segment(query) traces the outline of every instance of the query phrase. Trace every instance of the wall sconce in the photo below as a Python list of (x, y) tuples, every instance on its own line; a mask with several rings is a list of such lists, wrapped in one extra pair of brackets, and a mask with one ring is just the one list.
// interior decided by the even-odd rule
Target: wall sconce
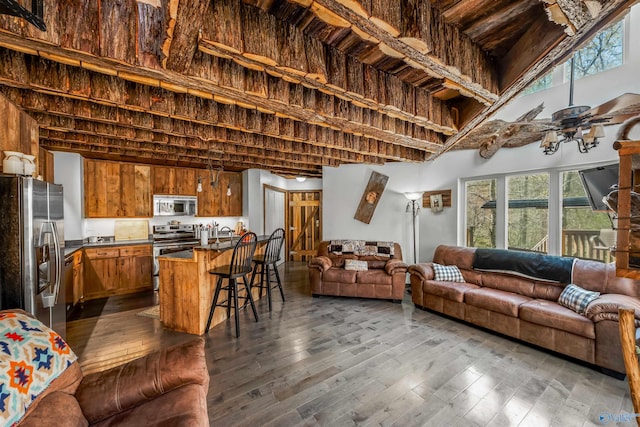
[(231, 196), (232, 194), (231, 188), (229, 184), (228, 184), (227, 188), (226, 193), (227, 196)]
[(303, 176), (297, 176), (295, 179), (299, 182), (305, 182), (307, 178)]
[(197, 181), (197, 192), (199, 193), (203, 191), (202, 180), (201, 176), (198, 176)]

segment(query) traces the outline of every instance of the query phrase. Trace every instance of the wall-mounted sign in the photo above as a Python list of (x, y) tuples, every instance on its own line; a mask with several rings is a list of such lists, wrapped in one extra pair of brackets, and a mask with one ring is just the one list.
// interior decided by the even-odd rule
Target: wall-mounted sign
[(354, 218), (369, 225), (370, 222), (376, 207), (385, 188), (388, 180), (388, 176), (373, 171), (363, 194), (360, 202), (355, 214)]

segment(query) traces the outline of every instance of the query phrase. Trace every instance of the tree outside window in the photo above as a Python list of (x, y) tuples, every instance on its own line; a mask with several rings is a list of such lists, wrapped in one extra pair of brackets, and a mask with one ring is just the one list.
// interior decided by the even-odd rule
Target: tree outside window
[(623, 29), (623, 20), (601, 31), (593, 38), (591, 42), (574, 54), (575, 70), (575, 77), (578, 78), (599, 73), (606, 70), (620, 66), (623, 62), (623, 44), (624, 38)]
[[(472, 247), (477, 247), (492, 248), (496, 247), (496, 210), (495, 206), (496, 194), (496, 179), (485, 179), (483, 180), (468, 181), (466, 184), (466, 245)], [(494, 202), (492, 206), (488, 206), (490, 202)]]

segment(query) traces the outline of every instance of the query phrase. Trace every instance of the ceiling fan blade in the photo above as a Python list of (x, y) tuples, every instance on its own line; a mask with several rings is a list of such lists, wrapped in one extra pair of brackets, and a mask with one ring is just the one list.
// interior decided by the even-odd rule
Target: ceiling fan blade
[(622, 121), (614, 121), (616, 115), (620, 114), (622, 115), (635, 114), (640, 113), (640, 94), (630, 93), (625, 93), (604, 103), (589, 109), (580, 115), (580, 117), (592, 117), (597, 118), (600, 116), (609, 116), (611, 117), (606, 124), (620, 123)]

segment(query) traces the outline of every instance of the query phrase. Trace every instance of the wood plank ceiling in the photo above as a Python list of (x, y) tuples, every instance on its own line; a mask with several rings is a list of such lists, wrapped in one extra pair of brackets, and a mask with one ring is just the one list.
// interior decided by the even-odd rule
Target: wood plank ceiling
[[(76, 152), (88, 157), (200, 167), (210, 162), (230, 170), (261, 168), (286, 176), (321, 176), (323, 167), (348, 163), (423, 162), (442, 155), (532, 81), (561, 61), (599, 29), (622, 16), (636, 1), (619, 0), (213, 0), (44, 0), (45, 33), (19, 18), (0, 15), (0, 93), (32, 115), (40, 125), (40, 144), (47, 149)], [(20, 4), (29, 9), (32, 0), (20, 0)]]

